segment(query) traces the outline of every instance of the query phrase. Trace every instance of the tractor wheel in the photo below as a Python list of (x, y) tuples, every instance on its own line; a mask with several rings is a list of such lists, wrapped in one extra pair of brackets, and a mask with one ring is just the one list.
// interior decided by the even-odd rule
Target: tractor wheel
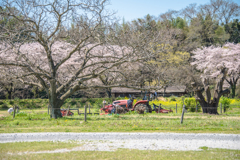
[(146, 104), (139, 104), (135, 107), (135, 111), (140, 114), (144, 114), (142, 113), (147, 112), (148, 114), (149, 110), (149, 109)]
[(150, 105), (148, 108), (149, 109), (149, 113), (152, 113), (152, 109)]
[(121, 107), (117, 105), (116, 106), (115, 113), (118, 114), (124, 114), (125, 112), (125, 110)]

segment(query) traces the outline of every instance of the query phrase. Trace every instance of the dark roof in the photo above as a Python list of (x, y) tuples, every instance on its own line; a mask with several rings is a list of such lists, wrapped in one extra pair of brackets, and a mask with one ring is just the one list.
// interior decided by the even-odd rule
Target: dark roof
[[(139, 93), (142, 91), (140, 90), (130, 88), (116, 87), (117, 88), (112, 88), (111, 94), (112, 93)], [(186, 86), (170, 86), (166, 88), (166, 92), (164, 93), (182, 93), (186, 92)], [(164, 89), (161, 89), (156, 91), (159, 93), (163, 93), (164, 91)], [(155, 92), (155, 90), (151, 90), (151, 92)], [(158, 88), (157, 86), (156, 88)]]

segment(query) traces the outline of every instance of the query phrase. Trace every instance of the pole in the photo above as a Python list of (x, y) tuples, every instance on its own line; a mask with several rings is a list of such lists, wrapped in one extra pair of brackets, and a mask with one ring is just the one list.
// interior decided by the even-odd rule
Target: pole
[(67, 111), (67, 117), (69, 114), (70, 106), (69, 104)]
[(48, 115), (49, 113), (49, 104), (48, 106)]
[(86, 123), (87, 120), (87, 105), (85, 105), (84, 120)]
[(158, 113), (160, 113), (161, 103), (160, 104), (158, 109)]
[(220, 112), (222, 115), (222, 103), (220, 103)]
[(19, 113), (19, 108), (16, 104), (17, 109), (17, 113)]
[(13, 110), (14, 108), (13, 117), (14, 118), (15, 118), (15, 114), (16, 108), (14, 105)]
[(185, 105), (183, 105), (183, 107), (181, 119), (181, 125), (183, 123), (183, 119), (185, 110)]
[(177, 112), (177, 102), (176, 104), (176, 114)]

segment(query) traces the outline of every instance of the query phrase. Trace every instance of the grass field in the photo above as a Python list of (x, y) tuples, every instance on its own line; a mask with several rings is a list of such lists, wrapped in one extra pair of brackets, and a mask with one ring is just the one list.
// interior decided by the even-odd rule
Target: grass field
[(0, 145), (0, 159), (24, 159), (28, 160), (33, 159), (39, 160), (38, 159), (44, 160), (57, 159), (61, 160), (62, 159), (83, 159), (81, 160), (90, 159), (99, 159), (97, 160), (105, 159), (109, 160), (130, 159), (138, 160), (139, 159), (151, 159), (155, 160), (159, 159), (178, 160), (185, 160), (202, 159), (206, 160), (211, 159), (240, 159), (240, 151), (238, 150), (214, 149), (210, 149), (206, 147), (201, 147), (202, 150), (198, 151), (178, 151), (160, 150), (156, 151), (150, 150), (140, 150), (120, 149), (111, 152), (107, 151), (76, 151), (60, 153), (28, 153), (30, 152), (49, 151), (53, 151), (57, 149), (71, 149), (83, 145), (71, 140), (71, 143), (63, 142), (28, 142), (6, 143)]
[(14, 133), (21, 132), (19, 133), (30, 132), (181, 132), (186, 133), (190, 132), (195, 133), (233, 133), (240, 134), (240, 115), (236, 114), (235, 115), (229, 114), (217, 115), (213, 115), (198, 113), (185, 113), (184, 118), (183, 124), (180, 124), (181, 113), (160, 114), (152, 113), (141, 115), (133, 113), (129, 114), (129, 113), (122, 115), (88, 115), (87, 122), (84, 122), (84, 115), (77, 115), (76, 110), (74, 116), (65, 117), (58, 119), (51, 119), (46, 110), (39, 109), (37, 110), (21, 110), (22, 113), (16, 115), (15, 119), (5, 111), (0, 111), (0, 114), (5, 115), (4, 117), (0, 117), (0, 133)]

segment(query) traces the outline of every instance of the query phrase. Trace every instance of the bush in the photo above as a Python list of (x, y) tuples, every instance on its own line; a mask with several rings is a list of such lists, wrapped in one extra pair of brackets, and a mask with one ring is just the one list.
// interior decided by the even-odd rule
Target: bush
[(8, 105), (6, 103), (3, 103), (2, 107), (1, 105), (1, 109), (7, 109), (5, 110), (9, 109)]
[(11, 105), (14, 105), (14, 101), (9, 101), (10, 106)]
[(19, 101), (19, 105), (24, 106), (28, 103), (27, 100), (23, 99)]
[(231, 102), (231, 99), (230, 99), (226, 97), (221, 97), (220, 99), (220, 103), (222, 103), (224, 111), (224, 112), (228, 111), (226, 110), (229, 109), (230, 106), (229, 106)]
[(4, 102), (0, 100), (0, 105), (4, 104)]
[(185, 98), (184, 102), (186, 109), (190, 112), (195, 112), (196, 110), (196, 106), (197, 104), (195, 98)]
[(176, 101), (176, 97), (175, 96), (171, 96), (170, 99), (170, 101)]
[(80, 102), (82, 103), (86, 103), (87, 102), (87, 98), (81, 98)]

